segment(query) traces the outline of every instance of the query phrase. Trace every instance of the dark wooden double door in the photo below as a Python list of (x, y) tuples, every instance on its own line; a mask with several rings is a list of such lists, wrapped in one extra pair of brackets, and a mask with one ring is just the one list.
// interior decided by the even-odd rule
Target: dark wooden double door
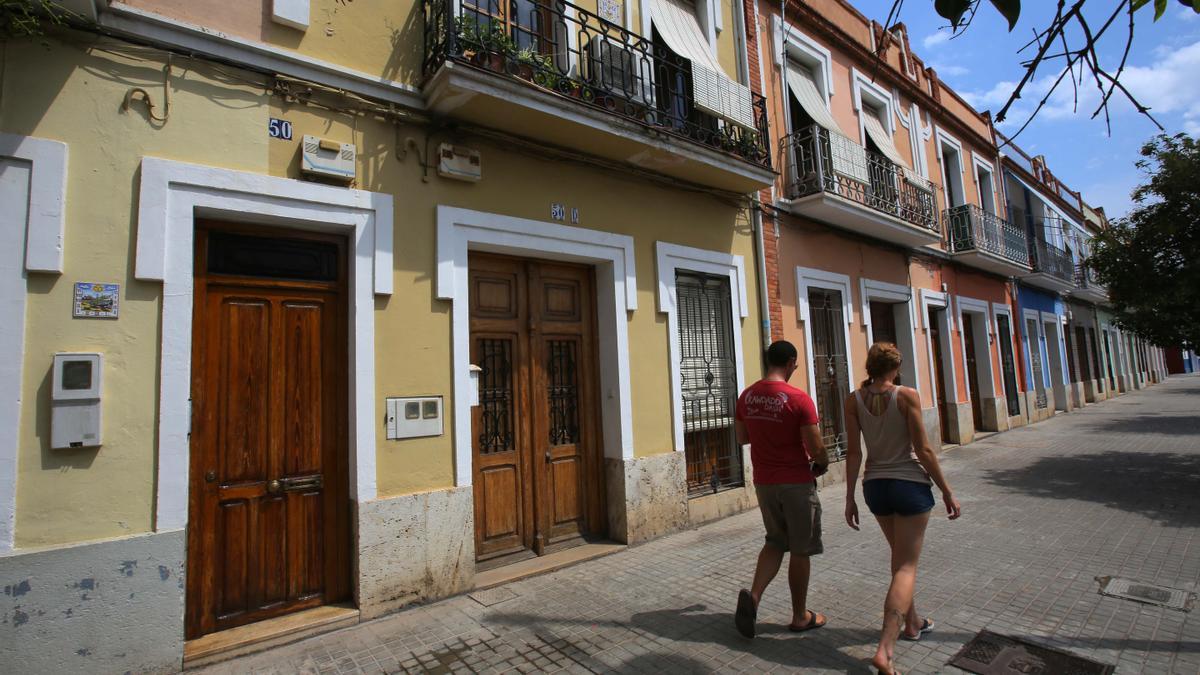
[(604, 483), (598, 416), (594, 289), (592, 268), (587, 267), (472, 253), (469, 260), (470, 361), (479, 367), (479, 403), (472, 412), (473, 466), (476, 551), (480, 564), (495, 565), (573, 545), (605, 534)]
[(192, 365), (192, 416), (187, 565), (186, 637), (190, 639), (209, 633), (349, 598), (349, 525), (346, 432), (346, 281), (345, 242), (339, 238), (242, 228), (208, 222), (196, 230)]

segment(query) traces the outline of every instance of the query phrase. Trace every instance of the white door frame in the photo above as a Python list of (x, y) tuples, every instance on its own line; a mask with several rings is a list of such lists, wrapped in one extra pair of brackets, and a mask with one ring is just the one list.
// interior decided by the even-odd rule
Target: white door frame
[[(980, 403), (983, 404), (983, 397), (996, 398), (996, 390), (994, 385), (995, 377), (995, 369), (991, 356), (990, 346), (995, 342), (991, 321), (989, 321), (989, 305), (986, 301), (959, 295), (955, 297), (956, 314), (960, 337), (961, 352), (964, 359), (964, 368), (967, 361), (966, 344), (963, 332), (964, 314), (967, 314), (966, 320), (971, 321), (975, 338), (975, 354), (977, 365), (982, 365), (987, 373), (980, 372)], [(964, 378), (969, 400), (971, 391), (970, 377)]]
[(850, 279), (847, 275), (811, 268), (797, 267), (795, 271), (796, 277), (798, 319), (804, 324), (808, 391), (817, 407), (817, 413), (820, 414), (818, 396), (816, 397), (811, 314), (808, 299), (808, 288), (816, 288), (839, 291), (842, 295), (843, 309), (843, 324), (847, 363), (846, 383), (848, 392), (854, 391), (852, 372), (852, 354), (849, 328), (853, 320), (853, 305)]
[(921, 288), (921, 324), (926, 337), (927, 351), (931, 388), (935, 409), (937, 404), (936, 398), (937, 386), (934, 379), (936, 372), (931, 341), (929, 337), (928, 312), (930, 308), (940, 308), (944, 310), (943, 314), (940, 347), (943, 358), (949, 361), (949, 369), (943, 368), (943, 373), (949, 403), (958, 404), (958, 393), (956, 384), (957, 376), (953, 353), (951, 310), (951, 299), (948, 293)]
[(860, 293), (862, 321), (866, 328), (867, 349), (875, 342), (870, 309), (870, 300), (885, 300), (894, 304), (893, 309), (897, 332), (897, 346), (903, 354), (908, 355), (901, 367), (901, 373), (905, 382), (920, 392), (921, 388), (915, 339), (917, 323), (914, 308), (912, 287), (863, 278), (860, 281)]

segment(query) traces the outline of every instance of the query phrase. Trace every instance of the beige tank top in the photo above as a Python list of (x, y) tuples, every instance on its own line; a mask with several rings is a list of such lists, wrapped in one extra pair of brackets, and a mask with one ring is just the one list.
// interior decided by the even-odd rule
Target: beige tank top
[(855, 392), (859, 423), (866, 448), (866, 465), (863, 480), (882, 479), (896, 479), (931, 484), (929, 477), (917, 460), (911, 442), (906, 420), (898, 407), (897, 398), (899, 387), (893, 387), (889, 392), (887, 404), (882, 414), (874, 415), (868, 409), (862, 388)]

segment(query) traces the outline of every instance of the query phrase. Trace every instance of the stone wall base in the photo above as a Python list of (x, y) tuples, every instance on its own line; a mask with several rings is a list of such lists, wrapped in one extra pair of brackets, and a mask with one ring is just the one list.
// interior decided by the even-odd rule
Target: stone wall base
[(15, 553), (0, 557), (0, 582), (6, 587), (0, 601), (0, 663), (9, 664), (0, 671), (36, 673), (177, 672), (182, 668), (184, 627), (184, 585), (185, 533), (180, 530), (56, 548)]
[(984, 431), (1005, 431), (1010, 428), (1008, 420), (1009, 416), (1007, 409), (1007, 402), (1002, 398), (984, 398), (981, 403), (982, 407), (982, 419)]
[(670, 452), (652, 456), (625, 460), (606, 458), (605, 465), (610, 538), (631, 545), (640, 543), (686, 528), (690, 521), (686, 482), (686, 460), (683, 452)]
[(467, 486), (371, 501), (357, 506), (358, 563), (356, 596), (362, 620), (370, 619), (399, 609), (413, 603), (449, 596), (468, 589), (473, 585), (475, 564), (473, 488)]
[(948, 436), (947, 443), (966, 444), (973, 441), (975, 432), (972, 411), (970, 402), (961, 403), (945, 404), (946, 412), (948, 416)]

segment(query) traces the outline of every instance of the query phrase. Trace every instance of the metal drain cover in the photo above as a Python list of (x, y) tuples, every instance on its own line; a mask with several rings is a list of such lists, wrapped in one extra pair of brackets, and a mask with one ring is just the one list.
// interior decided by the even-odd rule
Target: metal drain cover
[(1190, 612), (1197, 594), (1181, 589), (1177, 589), (1115, 577), (1097, 577), (1100, 587), (1100, 593), (1104, 595), (1126, 599), (1148, 604), (1161, 606), (1186, 612)]
[(1069, 652), (986, 631), (980, 632), (951, 659), (950, 665), (978, 675), (1110, 675), (1116, 670), (1114, 666), (1088, 659)]
[(487, 608), (515, 598), (520, 596), (505, 586), (500, 586), (469, 593), (468, 597)]

